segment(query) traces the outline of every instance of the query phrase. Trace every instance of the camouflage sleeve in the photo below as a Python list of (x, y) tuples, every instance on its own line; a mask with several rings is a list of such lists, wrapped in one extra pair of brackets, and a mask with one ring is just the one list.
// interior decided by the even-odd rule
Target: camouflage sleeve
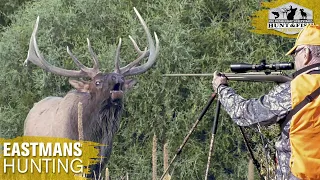
[(235, 122), (237, 124), (241, 126), (246, 126), (255, 125), (258, 123), (261, 125), (269, 125), (274, 123), (285, 117), (291, 109), (291, 102), (290, 81), (277, 86), (271, 90), (268, 94), (264, 95), (257, 99), (256, 98), (248, 99), (248, 100), (235, 93), (233, 89), (225, 85), (221, 85), (218, 89), (219, 99), (222, 105), (227, 112)]

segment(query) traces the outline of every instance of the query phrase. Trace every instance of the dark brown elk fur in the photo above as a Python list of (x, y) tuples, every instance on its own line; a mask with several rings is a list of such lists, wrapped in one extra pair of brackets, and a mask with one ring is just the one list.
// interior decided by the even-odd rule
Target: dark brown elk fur
[[(104, 157), (102, 164), (103, 166), (108, 160), (111, 153), (113, 139), (119, 127), (123, 106), (123, 91), (130, 88), (135, 84), (135, 80), (125, 79), (126, 76), (141, 74), (151, 68), (155, 61), (159, 50), (159, 43), (156, 33), (155, 36), (156, 43), (154, 44), (152, 37), (144, 21), (136, 9), (134, 9), (147, 35), (149, 44), (149, 50), (141, 51), (134, 40), (130, 37), (139, 55), (139, 57), (128, 65), (122, 68), (119, 67), (120, 56), (121, 38), (116, 52), (115, 65), (115, 71), (111, 73), (103, 73), (99, 71), (99, 64), (96, 56), (93, 52), (88, 39), (88, 47), (93, 59), (93, 68), (89, 68), (80, 63), (67, 47), (67, 51), (75, 63), (80, 67), (80, 71), (62, 69), (51, 65), (41, 55), (36, 42), (36, 35), (38, 27), (39, 18), (38, 18), (30, 40), (28, 55), (26, 65), (29, 61), (45, 70), (55, 74), (74, 78), (89, 77), (92, 81), (87, 81), (71, 79), (68, 81), (75, 89), (67, 93), (65, 97), (48, 97), (35, 104), (29, 113), (25, 121), (24, 136), (39, 136), (60, 137), (78, 140), (79, 135), (78, 128), (78, 104), (80, 101), (83, 105), (83, 110), (82, 114), (83, 120), (83, 135), (84, 140), (97, 142), (106, 145), (100, 148), (100, 155)], [(148, 60), (144, 65), (137, 66), (141, 59), (148, 57)], [(96, 167), (93, 168), (97, 174), (102, 167)]]

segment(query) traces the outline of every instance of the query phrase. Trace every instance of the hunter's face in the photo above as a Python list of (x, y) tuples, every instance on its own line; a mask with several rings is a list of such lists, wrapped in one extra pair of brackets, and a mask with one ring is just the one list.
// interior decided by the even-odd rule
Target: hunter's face
[(308, 60), (309, 57), (305, 54), (308, 54), (309, 52), (307, 47), (303, 46), (298, 46), (292, 55), (293, 58), (295, 62), (295, 69), (298, 70), (304, 67), (308, 64), (309, 61)]

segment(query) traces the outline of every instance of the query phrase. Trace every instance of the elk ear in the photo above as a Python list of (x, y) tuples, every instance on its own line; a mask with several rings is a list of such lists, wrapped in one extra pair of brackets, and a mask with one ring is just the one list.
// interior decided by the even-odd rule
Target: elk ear
[(126, 81), (125, 79), (124, 87), (125, 85), (125, 90), (129, 90), (138, 82), (136, 80), (132, 79), (127, 79)]
[(89, 86), (90, 86), (88, 82), (79, 80), (69, 79), (69, 82), (71, 85), (72, 86), (76, 89), (81, 92), (89, 92)]

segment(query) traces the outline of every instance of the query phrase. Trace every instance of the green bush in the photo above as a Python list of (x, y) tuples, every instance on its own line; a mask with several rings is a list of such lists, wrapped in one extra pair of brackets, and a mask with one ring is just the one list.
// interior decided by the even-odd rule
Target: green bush
[[(57, 0), (42, 0), (27, 4), (10, 16), (12, 22), (11, 26), (1, 33), (0, 50), (0, 72), (0, 136), (10, 138), (22, 135), (24, 119), (34, 103), (48, 96), (64, 96), (71, 88), (66, 78), (48, 73), (33, 65), (22, 66), (27, 54), (29, 40), (36, 18), (40, 17), (38, 36), (38, 45), (43, 55), (51, 64), (68, 69), (76, 68), (66, 51), (67, 44), (76, 56), (86, 65), (91, 66), (90, 56), (86, 46), (86, 38), (89, 37), (104, 71), (112, 72), (115, 48), (119, 38), (123, 38), (122, 54), (122, 66), (135, 59), (136, 55), (127, 35), (132, 35), (143, 48), (147, 45), (144, 32), (133, 11), (135, 6), (146, 21), (151, 30), (157, 32), (161, 47), (160, 54), (154, 67), (145, 74), (137, 76), (139, 83), (132, 91), (128, 92), (125, 101), (125, 111), (118, 134), (114, 141), (114, 149), (108, 166), (112, 177), (119, 177), (128, 172), (131, 179), (151, 179), (151, 156), (152, 138), (154, 133), (159, 137), (158, 146), (158, 176), (162, 175), (162, 146), (165, 141), (169, 142), (170, 159), (173, 156), (212, 93), (211, 78), (182, 77), (178, 78), (161, 77), (165, 73), (208, 73), (217, 70), (227, 72), (230, 64), (237, 62), (259, 63), (262, 58), (266, 58), (269, 62), (288, 61), (284, 53), (291, 47), (293, 40), (267, 35), (259, 35), (248, 32), (251, 28), (250, 15), (259, 8), (257, 0), (214, 0), (177, 1), (171, 0), (145, 1), (127, 1), (105, 0), (96, 1), (78, 0), (71, 1)], [(216, 179), (246, 179), (248, 154), (246, 150), (239, 130), (223, 110), (220, 119), (218, 133), (215, 140), (214, 156), (211, 162), (210, 176)], [(189, 140), (182, 153), (177, 159), (171, 171), (172, 179), (203, 179), (206, 166), (215, 106), (212, 106)], [(272, 88), (273, 84), (229, 82), (243, 97), (258, 97)], [(256, 152), (261, 151), (261, 143), (256, 133), (248, 131)], [(267, 133), (268, 138), (275, 136), (276, 131), (274, 127), (270, 127), (272, 133)]]

